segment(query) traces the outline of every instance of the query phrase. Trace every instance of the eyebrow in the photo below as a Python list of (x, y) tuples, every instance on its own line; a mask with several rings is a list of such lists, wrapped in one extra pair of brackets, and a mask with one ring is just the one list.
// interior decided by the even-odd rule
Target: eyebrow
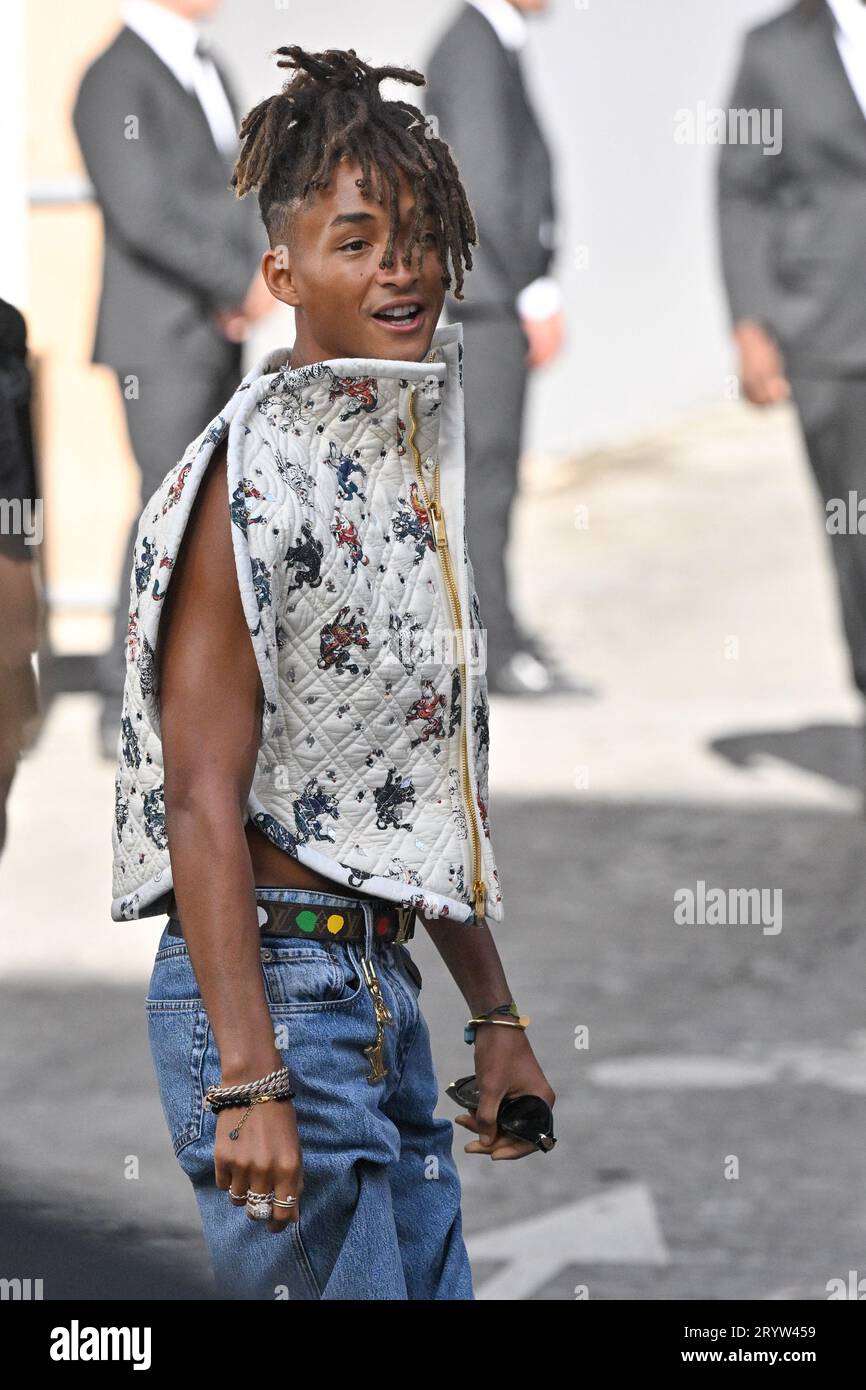
[[(354, 212), (339, 214), (329, 223), (329, 228), (345, 224), (357, 224), (367, 221), (375, 220), (375, 215), (367, 211), (361, 210)], [(434, 213), (434, 207), (431, 202), (424, 207), (424, 216)], [(414, 205), (408, 212), (407, 217), (411, 218), (415, 211)]]
[(372, 213), (361, 211), (342, 214), (337, 215), (328, 226), (332, 227), (346, 223), (352, 224), (374, 219)]

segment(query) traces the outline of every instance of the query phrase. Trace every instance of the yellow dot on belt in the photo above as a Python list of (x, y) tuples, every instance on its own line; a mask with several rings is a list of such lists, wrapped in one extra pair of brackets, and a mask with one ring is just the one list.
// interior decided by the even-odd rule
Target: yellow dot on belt
[(326, 923), (328, 931), (334, 934), (338, 933), (344, 925), (345, 920), (344, 916), (338, 913), (334, 913), (329, 916)]

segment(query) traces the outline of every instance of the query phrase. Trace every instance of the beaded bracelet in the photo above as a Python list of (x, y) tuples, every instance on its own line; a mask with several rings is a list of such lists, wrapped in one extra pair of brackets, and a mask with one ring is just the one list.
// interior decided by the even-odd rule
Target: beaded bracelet
[(280, 1086), (273, 1086), (266, 1092), (259, 1092), (230, 1099), (222, 1099), (209, 1095), (205, 1097), (204, 1106), (216, 1113), (228, 1108), (242, 1108), (264, 1099), (291, 1099), (295, 1097), (296, 1093), (287, 1082)]
[(282, 1092), (262, 1093), (253, 1097), (246, 1103), (247, 1107), (244, 1114), (236, 1127), (229, 1131), (229, 1138), (237, 1141), (242, 1126), (255, 1105), (272, 1100), (283, 1100), (292, 1098), (295, 1092), (288, 1088)]

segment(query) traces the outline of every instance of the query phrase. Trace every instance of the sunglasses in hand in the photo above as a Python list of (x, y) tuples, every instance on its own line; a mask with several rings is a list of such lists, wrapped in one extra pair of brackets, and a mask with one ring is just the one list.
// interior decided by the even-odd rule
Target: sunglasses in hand
[[(497, 1113), (497, 1128), (506, 1134), (533, 1145), (542, 1152), (549, 1152), (557, 1142), (553, 1134), (553, 1118), (551, 1108), (543, 1098), (530, 1094), (503, 1098)], [(465, 1110), (475, 1111), (479, 1103), (479, 1089), (476, 1075), (472, 1074), (454, 1081), (446, 1087), (446, 1094)]]

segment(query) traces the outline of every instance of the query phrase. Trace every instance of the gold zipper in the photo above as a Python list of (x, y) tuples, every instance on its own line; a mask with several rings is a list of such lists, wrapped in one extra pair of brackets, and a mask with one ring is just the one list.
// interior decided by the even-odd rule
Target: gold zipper
[(472, 836), (473, 854), (473, 873), (472, 894), (476, 916), (481, 919), (485, 914), (486, 888), (481, 875), (481, 845), (468, 766), (465, 660), (462, 619), (459, 594), (448, 544), (440, 494), (440, 467), (437, 459), (434, 471), (434, 497), (429, 497), (421, 466), (420, 454), (415, 442), (417, 423), (414, 411), (414, 397), (417, 387), (411, 386), (408, 399), (411, 428), (408, 441), (413, 452), (418, 480), (431, 521), (437, 552), (443, 567), (452, 607), (452, 619), (459, 643), (458, 661), (461, 674), (462, 707), (461, 714), (461, 766), (465, 804)]

